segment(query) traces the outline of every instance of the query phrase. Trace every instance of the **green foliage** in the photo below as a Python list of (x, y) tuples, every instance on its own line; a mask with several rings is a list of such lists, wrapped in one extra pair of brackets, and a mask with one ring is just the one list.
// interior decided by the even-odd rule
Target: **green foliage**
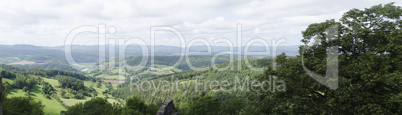
[[(169, 91), (165, 92), (161, 91), (157, 91), (152, 87), (144, 86), (143, 89), (151, 89), (148, 91), (144, 91), (138, 90), (136, 86), (134, 86), (132, 92), (130, 92), (128, 81), (118, 86), (117, 90), (112, 90), (111, 94), (115, 97), (124, 99), (133, 95), (138, 97), (142, 99), (148, 103), (158, 103), (162, 102), (167, 98), (174, 100), (175, 104), (178, 109), (179, 114), (184, 114), (188, 113), (192, 101), (200, 98), (207, 95), (211, 95), (218, 98), (218, 101), (222, 106), (215, 107), (219, 110), (217, 113), (224, 114), (229, 114), (241, 111), (244, 106), (244, 102), (239, 100), (244, 100), (247, 92), (243, 91), (235, 91), (234, 88), (235, 84), (234, 83), (236, 77), (238, 77), (241, 81), (247, 78), (251, 80), (256, 79), (259, 75), (264, 73), (261, 71), (253, 71), (247, 67), (244, 61), (235, 62), (231, 63), (234, 64), (240, 63), (242, 69), (237, 69), (237, 66), (234, 66), (233, 70), (229, 68), (229, 69), (222, 71), (218, 71), (212, 68), (208, 68), (204, 71), (200, 71), (190, 70), (166, 75), (162, 75), (151, 78), (143, 79), (143, 81), (154, 81), (156, 86), (162, 80), (172, 81), (173, 84), (180, 83), (178, 91)], [(198, 90), (196, 90), (196, 86), (194, 82), (192, 83), (188, 81), (196, 81), (201, 83), (205, 81), (224, 81), (226, 80), (230, 82), (228, 87), (215, 87), (214, 89), (207, 89), (204, 91), (203, 86), (198, 86)], [(271, 64), (271, 59), (257, 59), (255, 60), (249, 60), (250, 64), (254, 67), (265, 67)], [(215, 65), (219, 68), (223, 68), (231, 64), (227, 61), (227, 63)], [(221, 88), (227, 92), (222, 94), (218, 94), (220, 89)], [(225, 103), (236, 103), (233, 101), (240, 101), (233, 106)], [(187, 88), (182, 87), (182, 84), (185, 84)], [(236, 110), (230, 111), (228, 110), (236, 108)], [(173, 76), (174, 81), (171, 80)]]
[(77, 93), (75, 96), (76, 99), (83, 99), (84, 97), (84, 95), (80, 93)]
[(33, 69), (28, 69), (23, 73), (28, 74), (41, 76), (45, 76), (44, 77), (48, 76), (47, 73), (47, 71), (39, 68), (31, 68)]
[(47, 82), (43, 82), (42, 90), (41, 90), (43, 94), (45, 94), (50, 97), (50, 96), (54, 94), (56, 92), (54, 92), (55, 90), (52, 86), (52, 85)]
[(44, 106), (39, 102), (32, 101), (28, 98), (20, 97), (15, 97), (11, 98), (8, 98), (4, 100), (3, 105), (3, 114), (8, 115), (42, 115), (44, 114), (43, 109)]
[(53, 69), (54, 70), (61, 70), (73, 72), (78, 72), (80, 71), (76, 69), (71, 66), (67, 63), (59, 62), (49, 62), (51, 63), (39, 64), (29, 64), (21, 65), (17, 65), (15, 66), (26, 68), (39, 68), (47, 70)]
[(154, 104), (146, 105), (145, 102), (140, 99), (140, 98), (134, 96), (126, 100), (126, 105), (122, 110), (122, 114), (124, 115), (141, 114), (146, 115), (144, 114), (149, 114), (151, 115), (156, 114), (159, 107)]
[(65, 113), (67, 115), (83, 115), (85, 110), (82, 108), (84, 107), (83, 103), (80, 102), (74, 105), (69, 107)]
[(100, 82), (96, 82), (96, 87), (99, 88), (101, 87), (101, 83)]
[(66, 114), (67, 115), (109, 115), (112, 113), (113, 107), (108, 101), (107, 103), (107, 99), (96, 97), (90, 100), (85, 102), (86, 103), (79, 103), (72, 106), (67, 109)]
[[(189, 56), (189, 60), (194, 67), (203, 67), (212, 66), (211, 63), (212, 56)], [(154, 64), (172, 66), (178, 62), (180, 58), (180, 56), (154, 56)], [(142, 60), (142, 56), (133, 56), (131, 57), (130, 57), (126, 60), (128, 65), (135, 66), (140, 64)], [(215, 64), (219, 64), (224, 63), (230, 61), (228, 56), (219, 56), (221, 57), (217, 57), (215, 61)], [(177, 64), (177, 68), (183, 70), (187, 70), (191, 69), (187, 64), (185, 60), (183, 60), (178, 66)], [(151, 65), (151, 57), (148, 57), (148, 60), (146, 65)]]
[(1, 68), (14, 73), (22, 73), (26, 71), (26, 69), (24, 68), (17, 67), (9, 65), (1, 64), (0, 63), (0, 68)]
[(39, 82), (40, 80), (40, 78), (35, 77), (31, 77), (24, 75), (22, 75), (18, 74), (12, 85), (13, 85), (14, 88), (23, 89), (25, 86), (27, 91), (28, 90), (31, 89), (34, 85), (35, 84)]
[(204, 96), (192, 102), (189, 108), (188, 114), (191, 115), (218, 115), (220, 110), (219, 109), (221, 102), (217, 99), (219, 98), (208, 96)]
[[(282, 93), (268, 93), (260, 96), (261, 102), (259, 106), (265, 109), (260, 109), (260, 113), (289, 114), (388, 114), (401, 113), (401, 103), (395, 100), (400, 95), (402, 90), (400, 81), (402, 81), (401, 73), (402, 53), (400, 49), (402, 46), (401, 16), (402, 10), (400, 6), (396, 6), (392, 4), (378, 5), (363, 10), (353, 9), (345, 13), (338, 23), (332, 20), (321, 23), (311, 24), (303, 33), (304, 38), (302, 41), (306, 43), (310, 42), (314, 36), (319, 39), (315, 45), (306, 50), (300, 50), (301, 55), (304, 57), (305, 66), (309, 69), (320, 75), (325, 76), (326, 72), (326, 51), (328, 47), (335, 46), (339, 46), (339, 88), (335, 90), (330, 89), (320, 84), (311, 78), (304, 70), (301, 64), (302, 59), (300, 56), (289, 58), (283, 55), (278, 57), (278, 65), (275, 71), (270, 67), (263, 76), (259, 78), (263, 80), (270, 76), (276, 76), (280, 79), (286, 81), (286, 92)], [(324, 31), (335, 24), (338, 28), (338, 39), (329, 40), (328, 33)]]
[(16, 78), (16, 75), (12, 72), (5, 70), (0, 70), (0, 75), (4, 78), (8, 78), (13, 79), (11, 78)]
[(219, 109), (222, 112), (219, 114), (235, 115), (233, 114), (239, 113), (244, 106), (243, 101), (243, 99), (239, 98), (230, 98), (232, 99), (228, 99), (224, 101), (222, 101), (222, 103)]
[(76, 73), (68, 71), (60, 70), (51, 69), (46, 71), (46, 75), (51, 76), (55, 76), (59, 75), (72, 77), (78, 79), (83, 80), (92, 79), (88, 77), (87, 77), (83, 74)]
[(8, 77), (13, 77), (16, 75), (13, 73), (16, 73), (28, 75), (36, 75), (44, 77), (54, 77), (58, 75), (68, 76), (82, 80), (96, 80), (93, 78), (87, 77), (83, 74), (73, 72), (69, 71), (52, 69), (48, 70), (46, 70), (39, 68), (35, 68), (27, 69), (19, 67), (12, 66), (8, 65), (0, 64), (0, 68), (5, 69), (0, 71), (1, 75), (5, 75)]
[(25, 92), (29, 91), (29, 89), (26, 85), (25, 87), (24, 85), (23, 90)]
[(65, 88), (70, 88), (74, 90), (83, 90), (85, 89), (84, 82), (78, 79), (72, 77), (64, 76), (56, 76), (56, 78), (59, 82), (60, 83), (60, 87)]
[(72, 106), (68, 108), (67, 112), (66, 110), (66, 115), (88, 115), (86, 114), (93, 115), (103, 115), (118, 114), (121, 109), (119, 106), (108, 103), (107, 99), (103, 98), (95, 97), (90, 100), (85, 102), (86, 103), (79, 103)]
[(112, 109), (111, 114), (116, 115), (118, 115), (122, 113), (123, 107), (122, 108), (121, 104), (117, 103), (113, 103), (112, 105)]
[(128, 99), (127, 98), (126, 106), (123, 111), (132, 110), (137, 111), (141, 113), (145, 113), (147, 108), (146, 104), (137, 97), (133, 97)]
[[(158, 75), (152, 72), (144, 73), (142, 72), (151, 71), (148, 67), (136, 72), (126, 71), (131, 75), (137, 75), (142, 78), (138, 83), (151, 80), (157, 83), (163, 80), (188, 86), (182, 90), (163, 92), (150, 86), (143, 86), (142, 89), (151, 89), (147, 91), (136, 90), (138, 86), (130, 87), (128, 78), (125, 83), (118, 85), (119, 89), (113, 89), (111, 84), (105, 84), (106, 89), (99, 90), (102, 81), (77, 73), (57, 70), (29, 69), (22, 69), (0, 64), (1, 68), (11, 72), (4, 71), (4, 75), (11, 75), (17, 73), (13, 87), (22, 88), (29, 94), (29, 90), (35, 83), (41, 83), (39, 79), (24, 75), (38, 75), (46, 77), (56, 77), (60, 83), (60, 94), (66, 98), (84, 98), (90, 94), (94, 97), (98, 95), (94, 87), (86, 88), (81, 80), (90, 80), (96, 83), (97, 89), (108, 97), (107, 92), (116, 98), (127, 99), (124, 107), (115, 103), (110, 105), (105, 98), (94, 98), (84, 103), (78, 103), (69, 108), (65, 114), (155, 114), (159, 108), (158, 104), (167, 98), (174, 100), (180, 114), (221, 114), (225, 115), (240, 114), (395, 114), (402, 113), (402, 91), (401, 87), (402, 63), (402, 23), (401, 19), (402, 10), (400, 6), (396, 6), (392, 4), (378, 5), (363, 10), (353, 9), (345, 13), (339, 22), (333, 20), (312, 24), (302, 33), (304, 38), (302, 42), (306, 44), (313, 41), (317, 43), (308, 49), (304, 49), (304, 45), (300, 47), (300, 56), (288, 57), (284, 54), (277, 56), (275, 70), (271, 65), (271, 59), (244, 60), (229, 63), (227, 57), (218, 58), (216, 66), (220, 68), (228, 66), (234, 67), (220, 72), (211, 67), (202, 71), (190, 70), (186, 63), (182, 62), (178, 65), (179, 69), (188, 71), (178, 72), (162, 75)], [(278, 80), (286, 81), (286, 92), (260, 92), (256, 93), (244, 91), (237, 91), (232, 88), (239, 83), (230, 83), (228, 87), (224, 87), (225, 93), (219, 92), (221, 86), (210, 89), (197, 89), (195, 81), (201, 82), (217, 80), (221, 81), (225, 80), (232, 81), (237, 77), (242, 80), (249, 78), (253, 80), (267, 80), (273, 77)], [(339, 50), (339, 80), (339, 89), (333, 90), (328, 88), (314, 80), (305, 71), (303, 66), (322, 76), (327, 74), (327, 63), (333, 64), (330, 59), (326, 60), (328, 48), (334, 48), (335, 45)], [(211, 56), (190, 56), (190, 63), (196, 67), (205, 67), (210, 65)], [(155, 56), (155, 64), (163, 66), (171, 66), (178, 61), (179, 56)], [(143, 57), (137, 56), (127, 58), (128, 65), (138, 65)], [(248, 60), (253, 67), (268, 67), (265, 72), (252, 71), (244, 62)], [(337, 27), (336, 39), (331, 38), (326, 30), (331, 27)], [(40, 60), (53, 59), (46, 56), (34, 56), (30, 59)], [(47, 95), (52, 88), (43, 83), (43, 91)], [(102, 74), (107, 71), (93, 71), (89, 74), (96, 76)], [(239, 62), (240, 66), (234, 66)], [(117, 75), (115, 72), (109, 75)], [(132, 87), (133, 91), (129, 91)]]

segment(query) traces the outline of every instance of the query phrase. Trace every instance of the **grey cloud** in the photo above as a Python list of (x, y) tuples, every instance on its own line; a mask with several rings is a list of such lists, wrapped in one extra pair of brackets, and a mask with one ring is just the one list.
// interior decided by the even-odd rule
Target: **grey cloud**
[[(242, 0), (224, 0), (220, 1), (212, 0), (200, 0), (194, 1), (178, 0), (158, 1), (160, 0), (132, 1), (114, 1), (110, 0), (98, 1), (94, 0), (84, 1), (77, 0), (47, 1), (32, 1), (28, 2), (20, 1), (5, 0), (0, 2), (0, 22), (1, 42), (4, 44), (29, 44), (47, 46), (63, 45), (66, 35), (74, 28), (81, 25), (97, 25), (101, 23), (111, 26), (115, 26), (117, 30), (115, 37), (124, 38), (136, 37), (149, 39), (150, 26), (169, 26), (174, 27), (181, 31), (188, 41), (194, 38), (205, 38), (210, 40), (223, 37), (235, 40), (236, 36), (236, 24), (242, 24), (244, 38), (265, 37), (263, 38), (286, 37), (288, 40), (288, 45), (296, 45), (300, 44), (301, 34), (299, 33), (310, 24), (341, 17), (343, 12), (353, 8), (364, 8), (379, 4), (385, 4), (393, 1), (363, 0), (352, 1), (346, 0), (333, 1), (325, 0), (311, 0), (301, 1), (297, 0), (289, 1), (265, 0), (254, 0), (250, 1)], [(160, 35), (161, 45), (166, 45), (177, 44), (170, 40), (172, 36), (166, 36)], [(97, 39), (94, 37), (81, 37), (77, 44), (96, 44), (91, 42)], [(401, 5), (401, 2), (396, 2), (396, 5)]]

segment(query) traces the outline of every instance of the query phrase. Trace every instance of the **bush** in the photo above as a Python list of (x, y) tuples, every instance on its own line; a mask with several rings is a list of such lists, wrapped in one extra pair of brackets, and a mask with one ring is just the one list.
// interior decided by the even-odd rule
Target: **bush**
[(98, 98), (92, 98), (91, 100), (87, 101), (84, 103), (79, 103), (72, 106), (68, 108), (67, 112), (66, 110), (66, 115), (75, 115), (79, 114), (92, 115), (108, 115), (112, 113), (113, 109), (113, 108), (112, 104), (108, 103), (108, 102), (106, 98), (102, 98), (96, 97)]
[(10, 72), (6, 70), (2, 70), (1, 69), (0, 74), (3, 78), (10, 78), (11, 79), (12, 78), (16, 78), (16, 75), (12, 72)]
[(15, 97), (11, 98), (6, 98), (3, 102), (3, 114), (6, 115), (30, 115), (28, 114), (37, 115), (42, 115), (44, 114), (43, 109), (44, 106), (39, 102), (32, 101), (28, 98), (24, 97)]
[(78, 99), (83, 99), (85, 97), (80, 93), (79, 93), (75, 95), (75, 98)]

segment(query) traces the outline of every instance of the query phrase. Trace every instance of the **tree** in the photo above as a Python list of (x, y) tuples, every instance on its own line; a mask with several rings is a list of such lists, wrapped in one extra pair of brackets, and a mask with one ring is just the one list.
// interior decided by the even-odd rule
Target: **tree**
[(3, 106), (3, 114), (8, 115), (25, 115), (29, 114), (36, 115), (42, 115), (44, 114), (43, 109), (44, 105), (41, 104), (41, 102), (36, 102), (24, 97), (12, 97), (14, 98), (9, 98), (5, 99), (3, 105), (7, 105), (8, 106)]
[(116, 115), (117, 115), (121, 114), (123, 107), (118, 103), (114, 103), (113, 102), (112, 107), (113, 108), (111, 114)]
[(219, 98), (209, 96), (205, 96), (193, 101), (194, 102), (190, 105), (189, 109), (188, 114), (193, 115), (215, 115), (219, 114), (219, 109), (221, 102), (217, 99)]
[(85, 102), (84, 104), (80, 103), (74, 105), (68, 108), (67, 112), (66, 110), (66, 115), (87, 115), (87, 114), (94, 115), (107, 115), (112, 114), (113, 108), (112, 104), (108, 103), (107, 99), (103, 98), (95, 97), (90, 100)]
[(224, 101), (223, 102), (220, 107), (221, 114), (233, 115), (237, 113), (239, 113), (240, 110), (244, 107), (242, 101), (242, 99), (240, 98), (232, 98)]
[(143, 102), (145, 101), (141, 101), (140, 98), (139, 98), (135, 96), (132, 97), (128, 99), (127, 99), (126, 103), (126, 107), (123, 109), (123, 113), (129, 113), (134, 114), (140, 112), (138, 113), (143, 113), (145, 114), (147, 109), (147, 105)]
[(96, 82), (96, 87), (99, 88), (101, 87), (101, 83), (100, 82)]
[(23, 90), (25, 92), (29, 91), (29, 89), (26, 85), (25, 87), (24, 85)]
[(13, 87), (17, 88), (22, 89), (25, 87), (27, 87), (27, 89), (31, 89), (35, 83), (34, 79), (31, 79), (29, 76), (17, 74), (17, 76), (13, 83)]
[(99, 94), (95, 91), (93, 91), (91, 95), (93, 96), (91, 97), (95, 97)]
[(84, 90), (85, 88), (84, 83), (83, 81), (72, 77), (66, 76), (56, 76), (56, 78), (60, 83), (60, 87), (65, 88), (70, 88), (74, 90)]
[(76, 103), (75, 105), (69, 107), (65, 113), (67, 115), (83, 115), (84, 113), (84, 109), (83, 108), (84, 106), (82, 102), (78, 102), (80, 103)]
[(16, 78), (16, 75), (12, 72), (5, 70), (0, 70), (0, 75), (4, 78)]
[(46, 82), (44, 82), (43, 85), (42, 89), (42, 93), (45, 94), (49, 95), (49, 97), (52, 95), (55, 90), (52, 86), (52, 85)]
[[(304, 38), (302, 43), (316, 42), (309, 49), (305, 49), (301, 45), (300, 56), (289, 58), (284, 55), (278, 55), (276, 71), (270, 66), (263, 76), (260, 76), (261, 80), (265, 80), (269, 76), (276, 76), (280, 79), (286, 81), (286, 92), (280, 93), (266, 93), (261, 98), (261, 102), (267, 102), (266, 104), (262, 104), (261, 107), (270, 109), (261, 109), (261, 112), (268, 113), (291, 114), (297, 113), (336, 114), (368, 114), (372, 113), (383, 114), (401, 113), (401, 103), (400, 103), (402, 87), (401, 81), (402, 63), (402, 30), (402, 22), (401, 18), (402, 10), (400, 6), (396, 6), (392, 3), (384, 5), (377, 5), (363, 10), (353, 9), (345, 13), (338, 23), (334, 20), (309, 25), (307, 29), (302, 32)], [(326, 60), (328, 48), (337, 47), (339, 52), (334, 54), (339, 54), (338, 61), (339, 67), (339, 88), (334, 90), (320, 84), (307, 74), (303, 66), (322, 76), (326, 76), (327, 60)], [(336, 27), (337, 33), (331, 37), (327, 30), (332, 27)], [(335, 63), (330, 60), (329, 63)]]

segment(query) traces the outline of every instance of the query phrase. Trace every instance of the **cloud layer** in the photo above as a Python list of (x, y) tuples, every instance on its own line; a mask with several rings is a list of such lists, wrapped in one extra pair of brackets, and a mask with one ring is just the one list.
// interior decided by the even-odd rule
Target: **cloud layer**
[[(108, 38), (140, 38), (149, 43), (150, 39), (150, 28), (156, 26), (167, 26), (175, 28), (183, 34), (187, 43), (196, 38), (201, 38), (210, 41), (220, 38), (226, 38), (236, 42), (238, 24), (242, 25), (242, 37), (246, 42), (252, 38), (262, 38), (268, 41), (271, 39), (286, 38), (287, 42), (281, 45), (299, 45), (302, 38), (301, 33), (309, 24), (321, 22), (330, 19), (339, 19), (343, 13), (353, 8), (363, 9), (378, 4), (384, 4), (392, 2), (387, 0), (358, 0), (354, 1), (346, 0), (331, 1), (327, 0), (291, 0), (287, 1), (271, 0), (255, 0), (251, 1), (241, 0), (200, 0), (196, 1), (180, 0), (166, 0), (162, 1), (158, 0), (133, 1), (91, 0), (82, 1), (78, 0), (46, 1), (38, 0), (26, 1), (4, 0), (0, 2), (0, 34), (1, 32), (0, 44), (30, 44), (44, 46), (56, 46), (64, 44), (66, 36), (75, 28), (84, 25), (89, 25), (96, 26), (99, 24), (106, 24), (107, 27), (113, 26), (117, 29), (114, 35), (107, 35)], [(179, 40), (171, 33), (163, 32), (157, 32), (156, 39), (156, 44), (167, 45), (177, 45)], [(84, 45), (94, 45), (98, 43), (96, 34), (79, 35), (73, 43)], [(401, 2), (396, 2), (395, 5), (401, 5)]]

